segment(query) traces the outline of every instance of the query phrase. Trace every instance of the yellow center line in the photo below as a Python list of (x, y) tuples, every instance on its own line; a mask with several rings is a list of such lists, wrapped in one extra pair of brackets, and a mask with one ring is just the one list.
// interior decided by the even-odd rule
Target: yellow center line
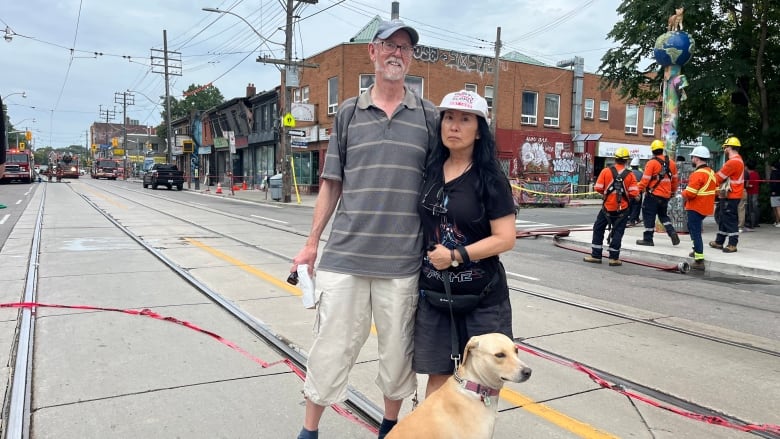
[(289, 284), (278, 279), (271, 275), (248, 264), (240, 260), (226, 254), (212, 247), (206, 245), (196, 240), (189, 238), (185, 238), (186, 241), (207, 252), (217, 257), (242, 269), (243, 270), (256, 276), (287, 292), (296, 296), (301, 296), (303, 292), (298, 288), (294, 287)]
[(129, 208), (127, 206), (117, 202), (114, 200), (99, 192), (94, 191), (90, 189), (86, 189), (85, 191), (91, 193), (91, 194), (101, 198), (110, 203), (121, 209), (125, 209)]
[(582, 438), (589, 439), (619, 439), (619, 437), (599, 430), (590, 425), (572, 418), (564, 414), (541, 403), (537, 403), (530, 398), (505, 387), (500, 393), (501, 398), (541, 418)]

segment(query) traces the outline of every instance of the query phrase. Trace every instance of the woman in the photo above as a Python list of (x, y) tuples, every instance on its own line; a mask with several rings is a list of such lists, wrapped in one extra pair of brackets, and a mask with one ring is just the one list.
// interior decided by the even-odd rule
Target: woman
[(419, 284), (421, 294), (415, 321), (415, 343), (413, 367), (416, 372), (429, 375), (426, 396), (438, 389), (453, 374), (451, 320), (449, 307), (438, 307), (427, 292), (445, 293), (444, 274), (448, 278), (452, 295), (487, 293), (472, 310), (454, 314), (454, 324), (457, 329), (458, 353), (462, 353), (470, 337), (498, 331), (512, 338), (512, 314), (505, 274), (497, 255), (513, 248), (516, 239), (514, 206), (510, 185), (496, 158), (496, 148), (488, 126), (488, 108), (486, 100), (474, 92), (464, 91), (447, 94), (438, 108), (441, 113), (438, 144), (432, 152), (428, 166), (419, 209), (428, 248), (423, 260)]

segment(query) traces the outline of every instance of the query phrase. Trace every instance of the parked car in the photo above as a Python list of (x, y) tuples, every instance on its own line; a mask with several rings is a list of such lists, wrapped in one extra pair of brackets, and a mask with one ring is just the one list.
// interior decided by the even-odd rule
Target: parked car
[(151, 186), (151, 188), (156, 190), (157, 186), (166, 186), (170, 191), (174, 186), (179, 190), (183, 190), (184, 178), (183, 171), (178, 170), (177, 166), (172, 164), (154, 164), (150, 171), (143, 175), (142, 183), (144, 188)]

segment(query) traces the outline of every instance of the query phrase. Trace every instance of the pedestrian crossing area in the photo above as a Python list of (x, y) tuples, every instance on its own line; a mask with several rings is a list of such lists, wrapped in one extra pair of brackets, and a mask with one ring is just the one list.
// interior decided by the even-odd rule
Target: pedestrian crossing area
[(542, 222), (528, 221), (526, 220), (516, 219), (515, 224), (517, 230), (526, 230), (549, 229), (562, 229), (560, 228), (578, 229), (589, 228), (593, 226), (593, 223), (581, 224), (573, 224), (561, 225)]

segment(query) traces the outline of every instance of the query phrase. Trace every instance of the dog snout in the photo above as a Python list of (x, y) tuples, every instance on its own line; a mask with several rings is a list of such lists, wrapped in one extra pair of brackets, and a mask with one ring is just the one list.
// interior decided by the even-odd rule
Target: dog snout
[(523, 367), (520, 372), (520, 380), (517, 382), (522, 382), (526, 381), (531, 377), (532, 373), (532, 369), (529, 367)]

